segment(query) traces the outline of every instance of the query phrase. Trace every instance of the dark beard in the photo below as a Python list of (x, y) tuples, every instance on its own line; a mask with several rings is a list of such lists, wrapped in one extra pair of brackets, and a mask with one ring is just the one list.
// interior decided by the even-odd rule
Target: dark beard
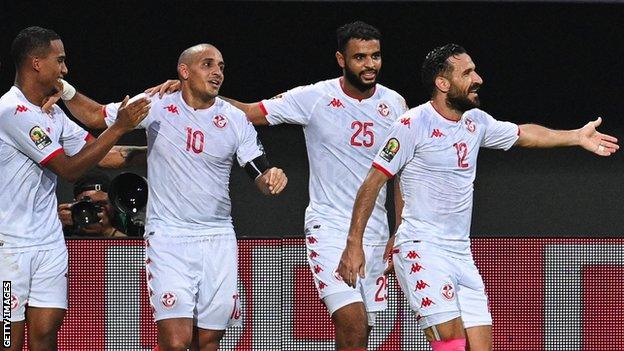
[(357, 75), (350, 70), (348, 66), (345, 66), (344, 71), (344, 75), (346, 80), (353, 86), (358, 90), (361, 92), (365, 92), (374, 87), (375, 87), (377, 78), (379, 75), (379, 71), (376, 72), (377, 75), (374, 82), (368, 84), (361, 81), (358, 75)]
[(480, 101), (477, 95), (475, 101), (470, 100), (467, 95), (464, 95), (453, 87), (452, 86), (447, 95), (446, 105), (452, 109), (462, 112), (462, 113), (471, 109), (476, 108), (480, 106)]

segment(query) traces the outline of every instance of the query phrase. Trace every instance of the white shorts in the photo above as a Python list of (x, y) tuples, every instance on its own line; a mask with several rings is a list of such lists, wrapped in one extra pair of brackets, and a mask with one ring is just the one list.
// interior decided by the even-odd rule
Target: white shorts
[(344, 233), (325, 228), (321, 229), (306, 229), (306, 238), (307, 258), (321, 300), (332, 294), (340, 293), (340, 301), (333, 301), (331, 306), (327, 305), (330, 314), (342, 307), (355, 302), (363, 302), (367, 312), (375, 312), (385, 310), (387, 306), (387, 277), (383, 274), (387, 265), (383, 260), (385, 245), (363, 245), (366, 262), (364, 279), (358, 279), (355, 289), (348, 286), (336, 272), (347, 241), (334, 239), (344, 237)]
[(223, 330), (232, 325), (240, 325), (241, 319), (240, 302), (238, 288), (238, 257), (237, 242), (234, 234), (213, 235), (209, 236), (174, 238), (155, 234), (146, 235), (146, 274), (149, 297), (156, 321), (174, 318), (192, 318), (195, 326), (203, 329)]
[(401, 287), (412, 309), (416, 312), (421, 328), (431, 327), (425, 324), (426, 317), (441, 313), (458, 312), (462, 319), (465, 328), (492, 324), (487, 297), (483, 281), (471, 257), (464, 259), (450, 257), (446, 252), (430, 244), (419, 242), (406, 242), (395, 247), (393, 258), (396, 276)]
[(68, 309), (68, 280), (67, 276), (68, 268), (68, 253), (64, 243), (62, 247), (45, 250), (37, 250), (15, 253), (6, 253), (0, 250), (0, 281), (11, 281), (11, 322), (25, 321), (25, 311), (26, 305), (33, 307)]

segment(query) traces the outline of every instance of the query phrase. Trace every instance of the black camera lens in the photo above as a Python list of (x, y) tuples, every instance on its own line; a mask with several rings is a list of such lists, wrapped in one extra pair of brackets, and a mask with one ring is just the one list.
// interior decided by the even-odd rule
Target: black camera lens
[(109, 194), (109, 198), (113, 206), (122, 213), (127, 214), (131, 216), (135, 215), (139, 212), (146, 206), (148, 194), (148, 189), (146, 180), (141, 176), (131, 173), (123, 173), (112, 179)]
[(89, 197), (85, 197), (80, 201), (73, 204), (71, 208), (71, 213), (73, 222), (75, 226), (81, 227), (96, 223), (98, 223), (100, 220), (98, 213), (102, 211), (102, 207), (92, 202), (92, 201)]

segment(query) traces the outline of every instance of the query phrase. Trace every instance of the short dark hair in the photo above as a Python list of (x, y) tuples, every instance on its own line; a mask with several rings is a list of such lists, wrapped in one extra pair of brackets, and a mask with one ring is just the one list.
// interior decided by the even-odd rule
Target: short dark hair
[(83, 175), (74, 183), (73, 193), (75, 198), (81, 193), (85, 191), (93, 190), (97, 190), (105, 192), (108, 192), (111, 180), (109, 176), (105, 173), (99, 170), (94, 168)]
[(452, 67), (448, 59), (453, 56), (466, 53), (466, 51), (462, 46), (450, 43), (434, 49), (427, 54), (423, 63), (421, 72), (422, 84), (429, 92), (433, 96), (435, 89), (435, 80), (439, 75), (443, 75), (451, 72)]
[(54, 40), (61, 40), (58, 34), (52, 30), (36, 26), (31, 26), (20, 31), (13, 41), (11, 48), (11, 54), (17, 70), (22, 65), (28, 56), (34, 54), (43, 56), (47, 54), (51, 47), (50, 42)]
[(356, 21), (356, 22), (345, 24), (340, 27), (336, 30), (337, 40), (337, 50), (344, 54), (346, 46), (349, 40), (353, 38), (357, 39), (368, 40), (377, 40), (381, 41), (381, 35), (380, 31), (376, 28), (368, 24), (361, 21)]

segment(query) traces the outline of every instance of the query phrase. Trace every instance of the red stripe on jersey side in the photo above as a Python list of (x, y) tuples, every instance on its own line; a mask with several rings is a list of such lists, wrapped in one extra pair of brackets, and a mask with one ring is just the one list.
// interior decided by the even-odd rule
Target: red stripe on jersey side
[(53, 152), (40, 162), (40, 166), (41, 165), (45, 167), (49, 161), (50, 161), (55, 157), (63, 153), (64, 151), (62, 147), (61, 147)]
[(372, 166), (380, 171), (385, 174), (388, 178), (392, 178), (394, 175), (389, 171), (382, 166), (375, 162), (373, 162)]
[(268, 112), (262, 102), (259, 102), (259, 107), (264, 115), (264, 116), (268, 115)]
[(106, 105), (102, 106), (101, 112), (103, 117), (105, 118), (107, 117), (106, 106), (104, 106)]
[(87, 140), (87, 142), (92, 140), (96, 138), (89, 133), (88, 132), (84, 139), (86, 142)]

